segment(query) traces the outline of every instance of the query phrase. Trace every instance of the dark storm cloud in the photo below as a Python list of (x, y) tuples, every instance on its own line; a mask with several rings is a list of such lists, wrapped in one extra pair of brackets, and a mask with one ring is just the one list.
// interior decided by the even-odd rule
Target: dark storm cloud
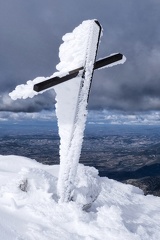
[(98, 57), (102, 57), (115, 52), (122, 52), (127, 58), (127, 62), (123, 65), (117, 66), (99, 71), (95, 71), (93, 82), (89, 105), (89, 107), (95, 109), (100, 108), (124, 110), (129, 111), (160, 110), (160, 30), (159, 26), (160, 18), (160, 2), (155, 0), (148, 0), (134, 1), (126, 0), (120, 1), (116, 0), (108, 1), (85, 0), (80, 1), (70, 0), (66, 1), (40, 0), (29, 0), (25, 1), (17, 0), (6, 0), (0, 2), (0, 81), (1, 85), (0, 90), (0, 111), (38, 111), (53, 108), (54, 98), (54, 94), (50, 93), (36, 97), (32, 99), (13, 101), (8, 98), (8, 93), (15, 88), (16, 85), (23, 83), (38, 76), (50, 76), (55, 70), (55, 66), (58, 62), (58, 47), (62, 42), (61, 37), (67, 32), (69, 32), (84, 20), (94, 18), (98, 19), (104, 28), (104, 32), (99, 50)]
[[(49, 110), (54, 109), (55, 104), (54, 95), (50, 90), (50, 93), (44, 93), (43, 95), (37, 96), (34, 97), (34, 102), (32, 98), (18, 100), (14, 101), (9, 97), (7, 93), (0, 96), (0, 111), (5, 111), (24, 112), (28, 112), (28, 113), (41, 111), (42, 109), (45, 110)], [(46, 100), (47, 98), (47, 102)]]

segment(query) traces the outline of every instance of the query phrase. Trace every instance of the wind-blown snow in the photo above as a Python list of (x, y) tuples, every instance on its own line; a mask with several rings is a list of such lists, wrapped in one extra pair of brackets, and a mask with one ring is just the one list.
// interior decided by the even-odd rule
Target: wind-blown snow
[[(1, 156), (0, 157), (0, 239), (5, 240), (58, 240), (62, 239), (69, 240), (78, 240), (82, 239), (91, 240), (144, 240), (156, 240), (160, 239), (160, 198), (150, 195), (144, 196), (141, 190), (130, 185), (126, 185), (107, 178), (99, 178), (96, 169), (79, 165), (76, 180), (77, 187), (74, 193), (73, 201), (66, 203), (57, 203), (57, 191), (56, 189), (59, 166), (53, 166), (43, 165), (33, 160), (27, 158), (15, 156)], [(93, 200), (91, 199), (99, 194), (95, 201), (87, 212), (82, 209), (82, 205)]]

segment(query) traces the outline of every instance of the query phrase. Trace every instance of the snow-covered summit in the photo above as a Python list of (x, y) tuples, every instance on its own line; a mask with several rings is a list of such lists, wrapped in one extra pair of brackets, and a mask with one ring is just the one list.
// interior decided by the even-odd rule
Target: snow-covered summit
[[(96, 169), (79, 165), (78, 169), (76, 194), (77, 202), (72, 201), (68, 203), (57, 203), (57, 192), (56, 188), (59, 166), (50, 166), (41, 164), (33, 160), (27, 158), (15, 156), (2, 156), (1, 154), (0, 159), (0, 239), (7, 240), (58, 240), (62, 239), (69, 240), (78, 240), (82, 239), (89, 240), (142, 240), (156, 240), (160, 239), (160, 198), (149, 195), (145, 197), (141, 190), (130, 185), (123, 184), (107, 178), (100, 178)], [(87, 211), (82, 210), (81, 204), (77, 201), (86, 201), (96, 193), (100, 193), (98, 197), (92, 205)]]

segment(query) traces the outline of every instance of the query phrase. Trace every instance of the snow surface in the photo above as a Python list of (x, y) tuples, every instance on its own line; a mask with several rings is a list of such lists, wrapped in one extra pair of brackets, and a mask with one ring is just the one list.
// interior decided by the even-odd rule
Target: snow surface
[[(82, 165), (78, 165), (78, 173), (76, 179), (76, 187), (72, 202), (66, 203), (57, 203), (57, 182), (59, 166), (50, 166), (41, 164), (33, 160), (24, 157), (16, 156), (4, 156), (0, 155), (0, 239), (5, 240), (70, 240), (99, 240), (156, 240), (160, 239), (160, 198), (150, 195), (144, 196), (141, 190), (133, 186), (124, 184), (111, 180), (106, 177), (100, 178), (96, 169), (92, 167), (86, 167)], [(82, 210), (82, 205), (90, 201), (92, 197), (98, 195), (91, 208), (86, 211)]]

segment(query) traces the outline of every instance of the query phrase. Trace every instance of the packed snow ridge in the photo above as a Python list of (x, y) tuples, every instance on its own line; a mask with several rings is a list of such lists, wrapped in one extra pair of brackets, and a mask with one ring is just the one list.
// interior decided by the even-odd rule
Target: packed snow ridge
[[(100, 178), (96, 169), (79, 164), (78, 169), (78, 173), (76, 176), (76, 187), (73, 201), (66, 203), (57, 203), (57, 185), (59, 166), (50, 166), (41, 164), (33, 160), (24, 157), (12, 156), (2, 156), (1, 154), (0, 159), (0, 239), (5, 240), (58, 240), (62, 239), (69, 240), (78, 240), (82, 239), (91, 240), (144, 240), (156, 240), (160, 239), (160, 198), (151, 195), (145, 196), (141, 190), (133, 186), (124, 184), (111, 180), (106, 177)], [(86, 204), (98, 194), (97, 198), (93, 203), (91, 207), (86, 211), (82, 210), (82, 205)]]

